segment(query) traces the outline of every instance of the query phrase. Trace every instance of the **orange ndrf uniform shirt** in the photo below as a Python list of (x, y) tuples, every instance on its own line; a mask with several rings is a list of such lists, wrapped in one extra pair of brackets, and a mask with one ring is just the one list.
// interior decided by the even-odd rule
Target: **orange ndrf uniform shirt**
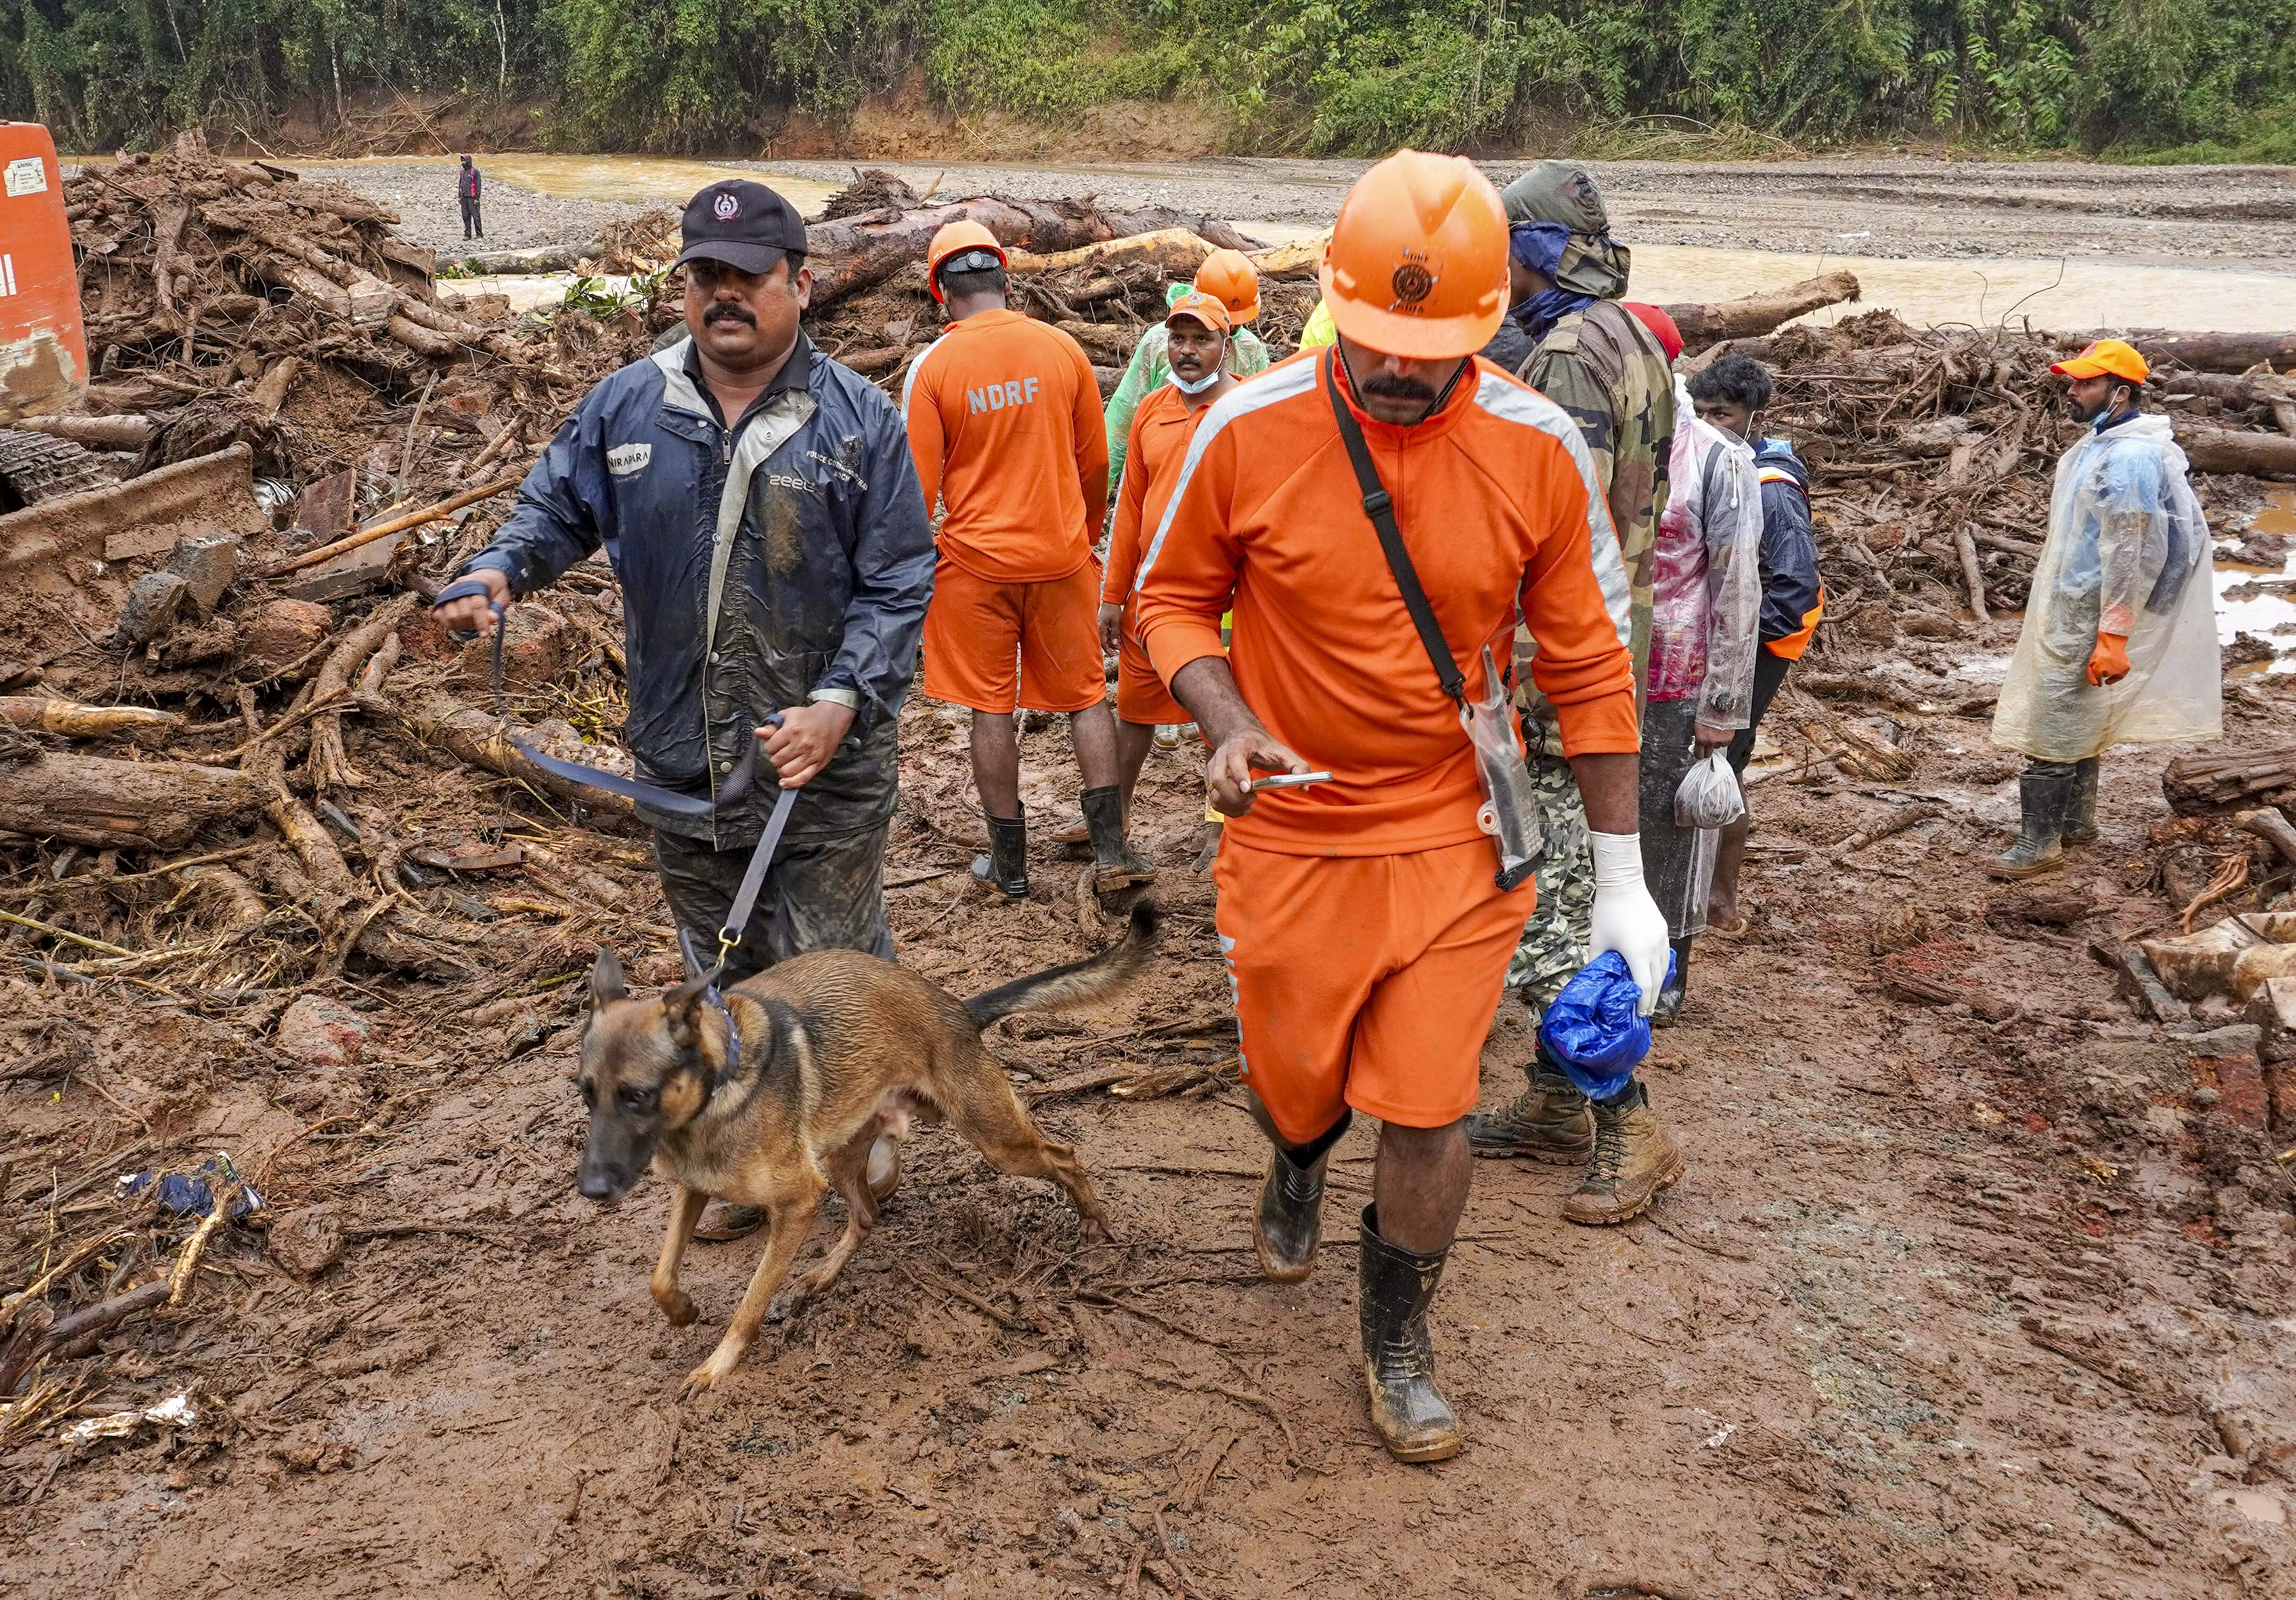
[[(1475, 1105), (1480, 1048), (1536, 891), (1529, 882), (1504, 893), (1493, 882), (1497, 860), (1475, 823), (1481, 798), (1468, 740), (1417, 636), (1369, 520), (1324, 385), (1333, 350), (1296, 356), (1215, 405), (1198, 425), (1139, 578), (1140, 631), (1163, 677), (1220, 650), (1219, 615), (1233, 603), (1231, 666), (1242, 697), (1276, 738), (1335, 776), (1326, 784), (1267, 792), (1223, 830), (1217, 925), (1235, 989), (1244, 1076), (1286, 1140), (1315, 1139), (1350, 1107), (1407, 1127), (1445, 1127)], [(1449, 650), (1477, 686), (1484, 644), (1503, 662), (1519, 609), (1539, 644), (1533, 677), (1555, 706), (1569, 752), (1635, 752), (1638, 747), (1626, 578), (1599, 484), (1575, 423), (1544, 398), (1477, 359), (1439, 413), (1414, 428), (1389, 426), (1355, 411)]]
[(1160, 679), (1137, 636), (1134, 591), (1144, 529), (1160, 522), (1178, 477), (1179, 465), (1195, 426), (1210, 408), (1189, 409), (1181, 392), (1168, 384), (1140, 403), (1131, 425), (1101, 595), (1102, 603), (1121, 605), (1117, 708), (1120, 718), (1139, 725), (1183, 725), (1193, 720)]
[[(1335, 776), (1331, 784), (1267, 792), (1226, 832), (1238, 844), (1291, 854), (1375, 855), (1428, 849), (1478, 840), (1480, 796), (1471, 746), (1422, 646), (1368, 518), (1323, 383), (1328, 349), (1284, 361), (1214, 405), (1195, 429), (1170, 502), (1148, 546), (1138, 580), (1138, 632), (1165, 682), (1193, 660), (1221, 653), (1220, 614), (1234, 610), (1230, 660), (1242, 696), (1276, 738)], [(1488, 642), (1504, 670), (1518, 609), (1538, 644), (1533, 680), (1555, 707), (1568, 754), (1638, 751), (1626, 577), (1595, 472), (1575, 424), (1552, 402), (1479, 358), (1439, 414), (1406, 429), (1355, 412), (1433, 611), (1473, 693), (1481, 688), (1479, 655)]]
[(1007, 308), (977, 313), (954, 324), (913, 364), (904, 388), (902, 411), (929, 512), (939, 498), (947, 508), (939, 536), (943, 556), (977, 577), (998, 583), (1033, 583), (1065, 578), (1086, 565), (1106, 509), (1107, 447), (1097, 382), (1087, 357), (1070, 335)]

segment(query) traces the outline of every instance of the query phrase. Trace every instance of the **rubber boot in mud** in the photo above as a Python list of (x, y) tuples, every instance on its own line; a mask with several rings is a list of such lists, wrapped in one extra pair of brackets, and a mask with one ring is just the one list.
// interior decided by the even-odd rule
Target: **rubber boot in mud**
[(1330, 1153), (1352, 1123), (1352, 1111), (1346, 1112), (1334, 1126), (1306, 1145), (1292, 1145), (1278, 1136), (1256, 1095), (1250, 1096), (1249, 1107), (1271, 1142), (1268, 1167), (1254, 1215), (1253, 1241), (1255, 1252), (1266, 1277), (1279, 1284), (1297, 1284), (1312, 1275), (1320, 1235), (1321, 1211)]
[(1155, 879), (1155, 867), (1131, 848), (1125, 835), (1121, 791), (1115, 785), (1083, 790), (1079, 802), (1088, 828), (1095, 865), (1095, 891), (1103, 895)]
[(1469, 1115), (1465, 1129), (1471, 1151), (1477, 1156), (1524, 1158), (1554, 1163), (1577, 1164), (1587, 1159), (1595, 1145), (1595, 1125), (1587, 1097), (1561, 1071), (1540, 1044), (1535, 1061), (1526, 1068), (1530, 1087), (1508, 1106), (1494, 1113)]
[(1449, 1251), (1421, 1252), (1404, 1249), (1378, 1234), (1376, 1205), (1364, 1208), (1360, 1227), (1359, 1321), (1370, 1419), (1392, 1456), (1409, 1464), (1444, 1460), (1456, 1454), (1464, 1443), (1464, 1428), (1437, 1384), (1427, 1316)]
[(1592, 1108), (1595, 1127), (1595, 1152), (1578, 1189), (1563, 1202), (1562, 1213), (1567, 1220), (1587, 1226), (1607, 1226), (1628, 1222), (1649, 1209), (1659, 1193), (1673, 1186), (1685, 1170), (1683, 1157), (1650, 1108), (1646, 1087), (1637, 1078), (1611, 1104), (1595, 1102)]
[(2033, 761), (2020, 776), (2021, 833), (2008, 850), (1986, 864), (1989, 876), (2017, 881), (2062, 868), (2061, 839), (2066, 828), (2078, 780), (2075, 764)]
[(2093, 757), (2073, 763), (2075, 778), (2062, 840), (2063, 843), (2077, 846), (2092, 844), (2098, 839), (2097, 802), (2101, 758)]
[(1650, 1020), (1653, 1028), (1670, 1026), (1675, 1021), (1686, 997), (1686, 976), (1693, 941), (1691, 936), (1670, 940), (1673, 959), (1670, 970), (1654, 1003)]
[(1010, 898), (1022, 898), (1028, 895), (1026, 807), (1020, 816), (1004, 819), (984, 812), (984, 820), (990, 834), (991, 854), (975, 858), (971, 870), (975, 878), (991, 884)]

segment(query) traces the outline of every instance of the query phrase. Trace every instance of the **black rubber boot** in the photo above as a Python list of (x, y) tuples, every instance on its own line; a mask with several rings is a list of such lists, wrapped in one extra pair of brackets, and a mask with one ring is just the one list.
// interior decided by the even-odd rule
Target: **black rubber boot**
[(2021, 776), (2021, 833), (2009, 849), (1987, 864), (1988, 874), (1999, 879), (2022, 879), (2058, 869), (2062, 866), (2060, 841), (2066, 826), (2078, 777), (2073, 763), (2034, 762), (2030, 764)]
[(1330, 1153), (1351, 1125), (1352, 1111), (1347, 1112), (1330, 1128), (1306, 1145), (1291, 1145), (1278, 1136), (1256, 1095), (1249, 1095), (1248, 1106), (1272, 1144), (1267, 1170), (1254, 1216), (1253, 1249), (1267, 1277), (1278, 1284), (1300, 1283), (1311, 1276), (1320, 1236), (1321, 1207)]
[(1437, 1385), (1427, 1316), (1449, 1251), (1424, 1253), (1404, 1249), (1379, 1235), (1375, 1204), (1364, 1208), (1360, 1229), (1360, 1326), (1370, 1419), (1392, 1456), (1407, 1463), (1434, 1462), (1456, 1455), (1464, 1441), (1464, 1429)]
[(2064, 844), (2085, 845), (2095, 842), (2099, 835), (2096, 819), (2100, 758), (2092, 757), (2074, 763), (2075, 780), (2066, 823), (2062, 836)]
[(1671, 1025), (1679, 1011), (1686, 994), (1686, 977), (1693, 941), (1691, 936), (1670, 940), (1673, 959), (1670, 971), (1654, 1003), (1650, 1021), (1654, 1028)]
[(1103, 894), (1154, 880), (1155, 867), (1130, 848), (1125, 833), (1121, 790), (1115, 785), (1084, 790), (1079, 798), (1095, 862), (1095, 891)]
[(991, 841), (991, 855), (975, 857), (972, 869), (974, 877), (992, 884), (1010, 898), (1026, 898), (1029, 890), (1025, 806), (1021, 816), (1004, 819), (983, 812)]
[(1533, 1063), (1525, 1067), (1530, 1087), (1511, 1104), (1496, 1112), (1468, 1116), (1465, 1131), (1472, 1153), (1481, 1157), (1521, 1157), (1554, 1163), (1576, 1164), (1588, 1158), (1595, 1146), (1595, 1127), (1587, 1099), (1561, 1071), (1540, 1043)]

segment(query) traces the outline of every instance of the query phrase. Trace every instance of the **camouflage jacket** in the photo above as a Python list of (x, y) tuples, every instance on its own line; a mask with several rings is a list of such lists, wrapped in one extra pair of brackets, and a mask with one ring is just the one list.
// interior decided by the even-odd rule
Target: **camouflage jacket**
[[(1653, 336), (1615, 300), (1604, 299), (1562, 317), (1526, 358), (1518, 374), (1564, 410), (1578, 425), (1602, 481), (1631, 587), (1632, 640), (1638, 700), (1646, 685), (1651, 626), (1656, 524), (1664, 505), (1676, 413), (1671, 366)], [(1528, 638), (1517, 634), (1518, 703), (1543, 721), (1543, 703), (1529, 686)]]

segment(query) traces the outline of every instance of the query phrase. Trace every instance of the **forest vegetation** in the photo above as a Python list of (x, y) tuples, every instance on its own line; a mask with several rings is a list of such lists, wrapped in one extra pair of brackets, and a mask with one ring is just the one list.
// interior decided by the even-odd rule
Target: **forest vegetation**
[(86, 152), (146, 145), (185, 127), (254, 140), (294, 120), (324, 128), (363, 95), (453, 94), (535, 108), (538, 140), (570, 149), (733, 153), (755, 150), (794, 111), (830, 124), (903, 87), (955, 112), (1003, 112), (1055, 127), (1111, 102), (1185, 100), (1201, 108), (1235, 152), (1371, 154), (1401, 144), (1485, 151), (1564, 143), (1592, 155), (1663, 149), (1665, 129), (1694, 129), (1716, 154), (1910, 139), (2005, 152), (2072, 150), (2121, 159), (2296, 161), (2296, 0), (1610, 0), (1586, 6), (1547, 0), (13, 0), (0, 10), (0, 111), (51, 124), (62, 145)]

